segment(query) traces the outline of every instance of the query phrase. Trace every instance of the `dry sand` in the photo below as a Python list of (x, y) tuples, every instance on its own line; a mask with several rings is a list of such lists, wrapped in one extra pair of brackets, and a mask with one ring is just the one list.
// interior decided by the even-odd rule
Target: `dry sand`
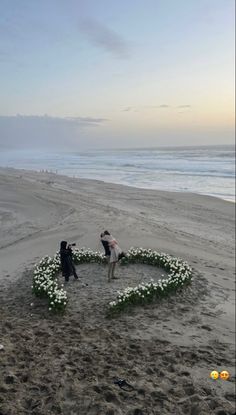
[[(4, 347), (0, 352), (0, 415), (45, 415), (50, 414), (77, 415), (126, 415), (179, 414), (202, 415), (235, 413), (234, 400), (234, 314), (234, 204), (206, 196), (146, 190), (88, 180), (79, 180), (52, 174), (0, 168), (0, 286), (1, 343)], [(133, 265), (116, 268), (119, 279), (110, 284), (106, 282), (106, 266), (92, 264), (78, 266), (79, 282), (71, 280), (67, 288), (70, 300), (65, 316), (50, 315), (44, 301), (31, 297), (32, 266), (45, 254), (54, 254), (62, 238), (96, 250), (101, 250), (98, 235), (107, 227), (118, 240), (121, 247), (126, 250), (131, 246), (141, 246), (183, 257), (194, 269), (193, 284), (173, 297), (158, 304), (134, 309), (113, 319), (105, 319), (105, 307), (114, 298), (117, 290), (151, 278), (158, 279), (163, 272), (147, 266)], [(126, 378), (136, 389), (132, 392), (123, 392), (113, 382), (115, 377)], [(208, 375), (214, 369), (220, 371), (226, 368), (231, 374), (229, 381), (211, 380)]]

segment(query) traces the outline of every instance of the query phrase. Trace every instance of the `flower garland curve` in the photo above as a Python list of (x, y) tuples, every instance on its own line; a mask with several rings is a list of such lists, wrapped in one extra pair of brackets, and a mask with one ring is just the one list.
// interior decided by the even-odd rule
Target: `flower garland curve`
[[(128, 287), (122, 292), (118, 292), (116, 300), (109, 303), (108, 311), (112, 313), (123, 310), (128, 305), (132, 305), (143, 304), (165, 296), (190, 282), (192, 277), (192, 271), (187, 262), (179, 258), (173, 257), (165, 253), (159, 253), (151, 249), (137, 248), (130, 248), (125, 257), (121, 259), (120, 264), (125, 265), (131, 263), (141, 263), (161, 267), (169, 273), (167, 277), (156, 282), (152, 280), (148, 283), (142, 283), (135, 287)], [(60, 264), (59, 251), (53, 257), (45, 256), (35, 267), (34, 272), (32, 290), (35, 295), (39, 297), (47, 297), (49, 302), (49, 310), (60, 311), (64, 311), (68, 302), (67, 292), (66, 292), (62, 283), (60, 287), (57, 281), (57, 276), (60, 270)], [(82, 248), (73, 250), (73, 259), (75, 264), (89, 263), (93, 262), (100, 263), (106, 263), (106, 258), (102, 253), (93, 251), (89, 249)]]
[(179, 288), (191, 282), (192, 274), (192, 270), (186, 261), (184, 261), (180, 258), (173, 257), (165, 253), (159, 253), (151, 249), (137, 248), (138, 249), (132, 248), (128, 252), (126, 258), (121, 259), (123, 264), (134, 263), (141, 263), (161, 267), (168, 272), (168, 276), (156, 282), (152, 279), (147, 283), (142, 283), (135, 287), (128, 287), (122, 292), (118, 292), (116, 300), (109, 303), (109, 312), (114, 312), (121, 311), (129, 305), (135, 305), (148, 303), (167, 296), (171, 293), (176, 291)]

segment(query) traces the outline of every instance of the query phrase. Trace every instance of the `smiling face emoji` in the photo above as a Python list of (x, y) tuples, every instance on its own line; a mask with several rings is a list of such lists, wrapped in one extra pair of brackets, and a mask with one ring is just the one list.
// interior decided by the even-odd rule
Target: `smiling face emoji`
[(212, 371), (210, 374), (210, 377), (215, 380), (218, 379), (219, 375), (220, 374), (216, 371)]
[(223, 380), (228, 380), (229, 376), (229, 372), (224, 370), (224, 372), (223, 370), (220, 374), (220, 378)]

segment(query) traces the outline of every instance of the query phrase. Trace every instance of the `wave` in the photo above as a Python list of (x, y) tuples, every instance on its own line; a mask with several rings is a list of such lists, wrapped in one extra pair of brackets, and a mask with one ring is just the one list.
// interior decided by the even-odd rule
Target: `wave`
[(150, 149), (130, 149), (89, 151), (85, 152), (64, 153), (22, 152), (0, 152), (0, 166), (39, 170), (48, 170), (72, 176), (108, 181), (137, 187), (179, 191), (189, 191), (197, 193), (216, 195), (222, 198), (230, 199), (234, 198), (235, 157), (234, 146), (223, 146), (219, 147), (210, 147)]

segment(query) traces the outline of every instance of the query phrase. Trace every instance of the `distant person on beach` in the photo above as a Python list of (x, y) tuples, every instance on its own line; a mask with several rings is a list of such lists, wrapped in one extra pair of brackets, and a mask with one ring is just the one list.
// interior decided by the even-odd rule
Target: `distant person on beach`
[(108, 241), (105, 239), (104, 238), (104, 232), (102, 232), (100, 236), (100, 240), (104, 248), (106, 258), (109, 264), (110, 260), (110, 256), (111, 254)]
[(62, 274), (65, 279), (65, 282), (68, 282), (71, 275), (73, 275), (75, 279), (78, 279), (78, 275), (77, 275), (75, 266), (73, 262), (71, 245), (67, 245), (67, 241), (61, 241), (60, 246), (60, 256), (61, 264)]
[(109, 263), (110, 261), (108, 272), (108, 281), (109, 283), (111, 279), (116, 279), (115, 275), (114, 274), (116, 264), (119, 260), (121, 255), (123, 256), (124, 254), (122, 255), (122, 251), (114, 237), (107, 231), (107, 230), (103, 232), (103, 236), (102, 239), (104, 242), (108, 242), (108, 246), (110, 251), (110, 258)]

